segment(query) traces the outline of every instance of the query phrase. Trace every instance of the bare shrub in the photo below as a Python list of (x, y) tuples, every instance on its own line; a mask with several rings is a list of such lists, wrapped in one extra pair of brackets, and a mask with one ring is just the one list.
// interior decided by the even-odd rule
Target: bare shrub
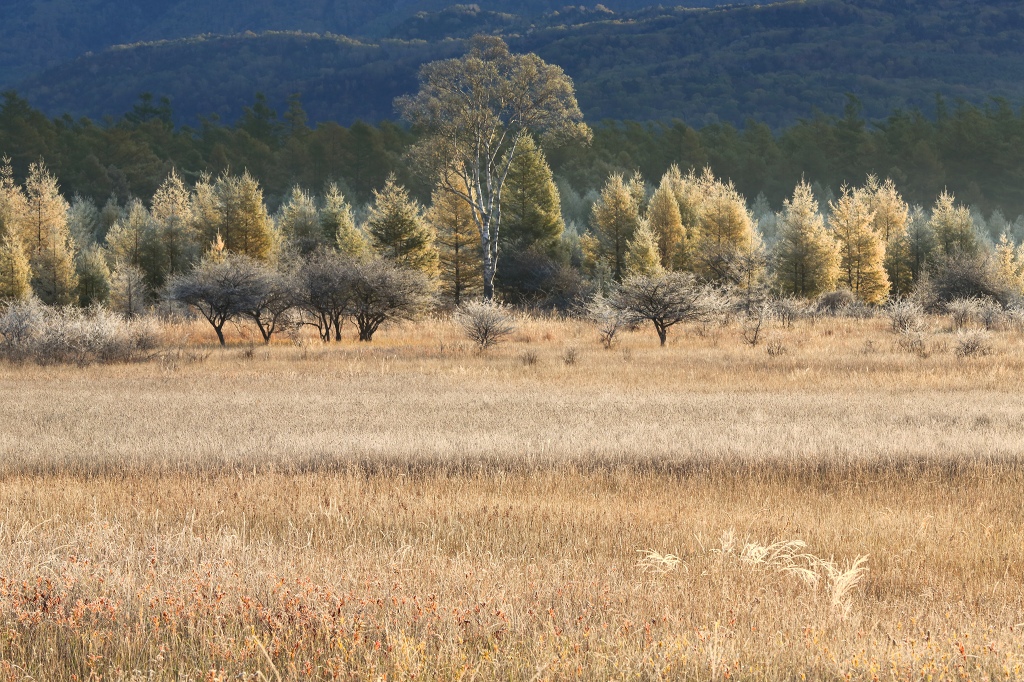
[(536, 366), (539, 362), (539, 357), (537, 351), (530, 350), (523, 353), (520, 357), (520, 359), (524, 365), (529, 367)]
[(915, 354), (921, 357), (927, 357), (928, 353), (928, 335), (926, 330), (922, 327), (910, 328), (898, 332), (897, 340), (897, 344), (900, 349), (906, 352)]
[(923, 328), (924, 322), (924, 311), (920, 304), (914, 301), (906, 299), (897, 299), (889, 303), (886, 307), (886, 312), (889, 318), (893, 333), (902, 334)]
[(823, 294), (818, 299), (815, 307), (818, 313), (829, 315), (836, 316), (845, 314), (852, 308), (856, 306), (857, 300), (853, 293), (848, 289), (840, 289), (835, 291)]
[(158, 344), (158, 330), (156, 322), (150, 318), (128, 319), (100, 308), (81, 309), (75, 308), (49, 308), (34, 299), (9, 305), (0, 315), (0, 358), (15, 362), (31, 361), (40, 364), (64, 364), (121, 363), (148, 359)]
[(793, 296), (774, 300), (773, 307), (773, 313), (783, 327), (788, 328), (792, 327), (795, 322), (808, 316), (809, 311), (806, 302)]
[(1006, 316), (1003, 307), (998, 303), (990, 299), (977, 301), (977, 318), (987, 331), (997, 331), (1002, 329), (1006, 320)]
[(596, 323), (599, 332), (602, 345), (607, 349), (612, 349), (618, 334), (627, 324), (624, 314), (612, 305), (604, 297), (598, 296), (589, 303), (586, 310), (588, 317)]
[(500, 304), (484, 301), (473, 301), (460, 306), (456, 315), (455, 320), (469, 339), (476, 344), (481, 351), (486, 350), (498, 344), (506, 337), (514, 333), (516, 327), (509, 311)]
[(766, 346), (767, 354), (771, 357), (779, 357), (784, 355), (788, 352), (788, 348), (784, 345), (782, 341), (776, 339), (768, 342)]
[(992, 350), (991, 334), (985, 330), (977, 329), (962, 330), (957, 333), (955, 348), (954, 352), (957, 357), (962, 359), (985, 356), (991, 354)]
[(743, 340), (752, 347), (756, 347), (762, 340), (772, 316), (773, 312), (771, 304), (763, 303), (751, 307), (741, 319), (741, 332)]
[(564, 364), (568, 366), (574, 366), (580, 361), (580, 353), (578, 349), (574, 347), (569, 347), (564, 350), (562, 357)]
[(970, 325), (972, 321), (976, 318), (979, 309), (978, 304), (978, 300), (973, 298), (960, 297), (949, 301), (945, 306), (946, 312), (950, 315), (953, 325), (953, 330), (960, 330)]

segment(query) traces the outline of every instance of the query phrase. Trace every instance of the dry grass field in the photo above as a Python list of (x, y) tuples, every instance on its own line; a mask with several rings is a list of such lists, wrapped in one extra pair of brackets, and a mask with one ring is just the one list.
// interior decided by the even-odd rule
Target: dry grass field
[(54, 367), (0, 365), (0, 677), (25, 680), (546, 679), (1004, 679), (1024, 675), (1024, 335), (999, 331), (988, 356), (959, 358), (946, 320), (935, 319), (924, 354), (902, 350), (885, 320), (826, 319), (770, 331), (774, 354), (744, 344), (737, 328), (674, 330), (665, 349), (647, 328), (605, 351), (586, 322), (526, 321), (509, 342), (483, 355), (473, 351), (450, 323), (437, 321), (383, 330), (374, 344), (283, 343), (267, 348), (239, 343), (224, 350), (198, 345), (207, 331), (196, 326), (191, 342), (148, 363), (126, 366)]

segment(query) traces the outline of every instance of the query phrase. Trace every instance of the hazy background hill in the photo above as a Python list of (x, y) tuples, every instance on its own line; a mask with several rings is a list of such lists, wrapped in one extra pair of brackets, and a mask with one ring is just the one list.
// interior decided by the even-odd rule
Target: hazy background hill
[[(392, 98), (414, 88), (417, 67), (425, 61), (454, 55), (462, 49), (460, 39), (482, 31), (505, 35), (516, 50), (533, 51), (561, 66), (575, 79), (582, 107), (590, 120), (666, 120), (679, 117), (695, 125), (756, 119), (777, 128), (819, 110), (840, 114), (848, 92), (859, 96), (869, 117), (880, 118), (898, 108), (921, 108), (933, 114), (936, 94), (978, 103), (1000, 96), (1016, 104), (1024, 101), (1024, 9), (1018, 0), (901, 0), (813, 0), (695, 10), (681, 7), (630, 9), (646, 0), (607, 3), (618, 10), (573, 8), (531, 16), (520, 8), (543, 12), (556, 3), (539, 0), (524, 5), (503, 1), (431, 12), (432, 3), (229, 2), (214, 4), (183, 0), (159, 9), (155, 3), (142, 3), (106, 28), (105, 36), (172, 37), (197, 32), (254, 31), (139, 43), (103, 50), (19, 80), (18, 91), (47, 113), (100, 118), (127, 112), (143, 90), (171, 98), (176, 121), (192, 123), (208, 113), (233, 121), (257, 91), (265, 92), (271, 105), (282, 110), (289, 95), (298, 91), (313, 121), (376, 121), (393, 117)], [(89, 22), (116, 12), (110, 2), (79, 3), (65, 24), (70, 35), (83, 35), (73, 20), (95, 4)], [(329, 33), (352, 27), (367, 37), (356, 40)], [(3, 32), (25, 37), (0, 19)]]
[[(54, 66), (90, 51), (99, 51), (113, 45), (147, 41), (183, 38), (206, 33), (229, 34), (247, 31), (290, 30), (379, 38), (418, 12), (442, 10), (453, 3), (449, 0), (254, 0), (72, 0), (25, 0), (21, 2), (6, 1), (0, 4), (0, 88), (9, 87), (45, 68)], [(568, 3), (563, 0), (478, 0), (477, 4), (484, 10), (513, 13), (529, 17), (559, 10)], [(649, 0), (606, 0), (604, 5), (617, 11), (634, 10), (650, 4)], [(720, 0), (675, 0), (672, 5), (711, 6), (726, 4)]]

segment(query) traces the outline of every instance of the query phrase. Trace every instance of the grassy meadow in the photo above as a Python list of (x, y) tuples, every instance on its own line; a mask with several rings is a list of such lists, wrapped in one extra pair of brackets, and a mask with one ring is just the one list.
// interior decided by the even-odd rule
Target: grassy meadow
[(552, 679), (1005, 679), (1024, 675), (1024, 333), (994, 331), (988, 353), (960, 358), (949, 318), (931, 318), (926, 342), (911, 349), (879, 319), (820, 318), (772, 328), (756, 348), (744, 342), (738, 327), (675, 327), (664, 349), (650, 328), (627, 334), (607, 351), (588, 322), (532, 319), (499, 348), (477, 354), (451, 322), (437, 320), (384, 329), (372, 344), (321, 344), (305, 337), (261, 347), (238, 335), (222, 351), (202, 326), (167, 328), (166, 349), (148, 363), (107, 366), (0, 366), (0, 680)]

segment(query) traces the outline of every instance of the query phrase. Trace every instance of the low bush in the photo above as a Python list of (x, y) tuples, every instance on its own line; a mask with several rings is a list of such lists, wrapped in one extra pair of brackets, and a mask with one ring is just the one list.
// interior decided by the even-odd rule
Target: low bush
[(79, 309), (70, 307), (54, 308), (48, 307), (34, 300), (9, 304), (0, 313), (0, 358), (13, 362), (34, 362), (42, 365), (60, 364), (125, 363), (148, 359), (158, 344), (158, 329), (155, 321), (148, 318), (127, 318), (100, 308)]

